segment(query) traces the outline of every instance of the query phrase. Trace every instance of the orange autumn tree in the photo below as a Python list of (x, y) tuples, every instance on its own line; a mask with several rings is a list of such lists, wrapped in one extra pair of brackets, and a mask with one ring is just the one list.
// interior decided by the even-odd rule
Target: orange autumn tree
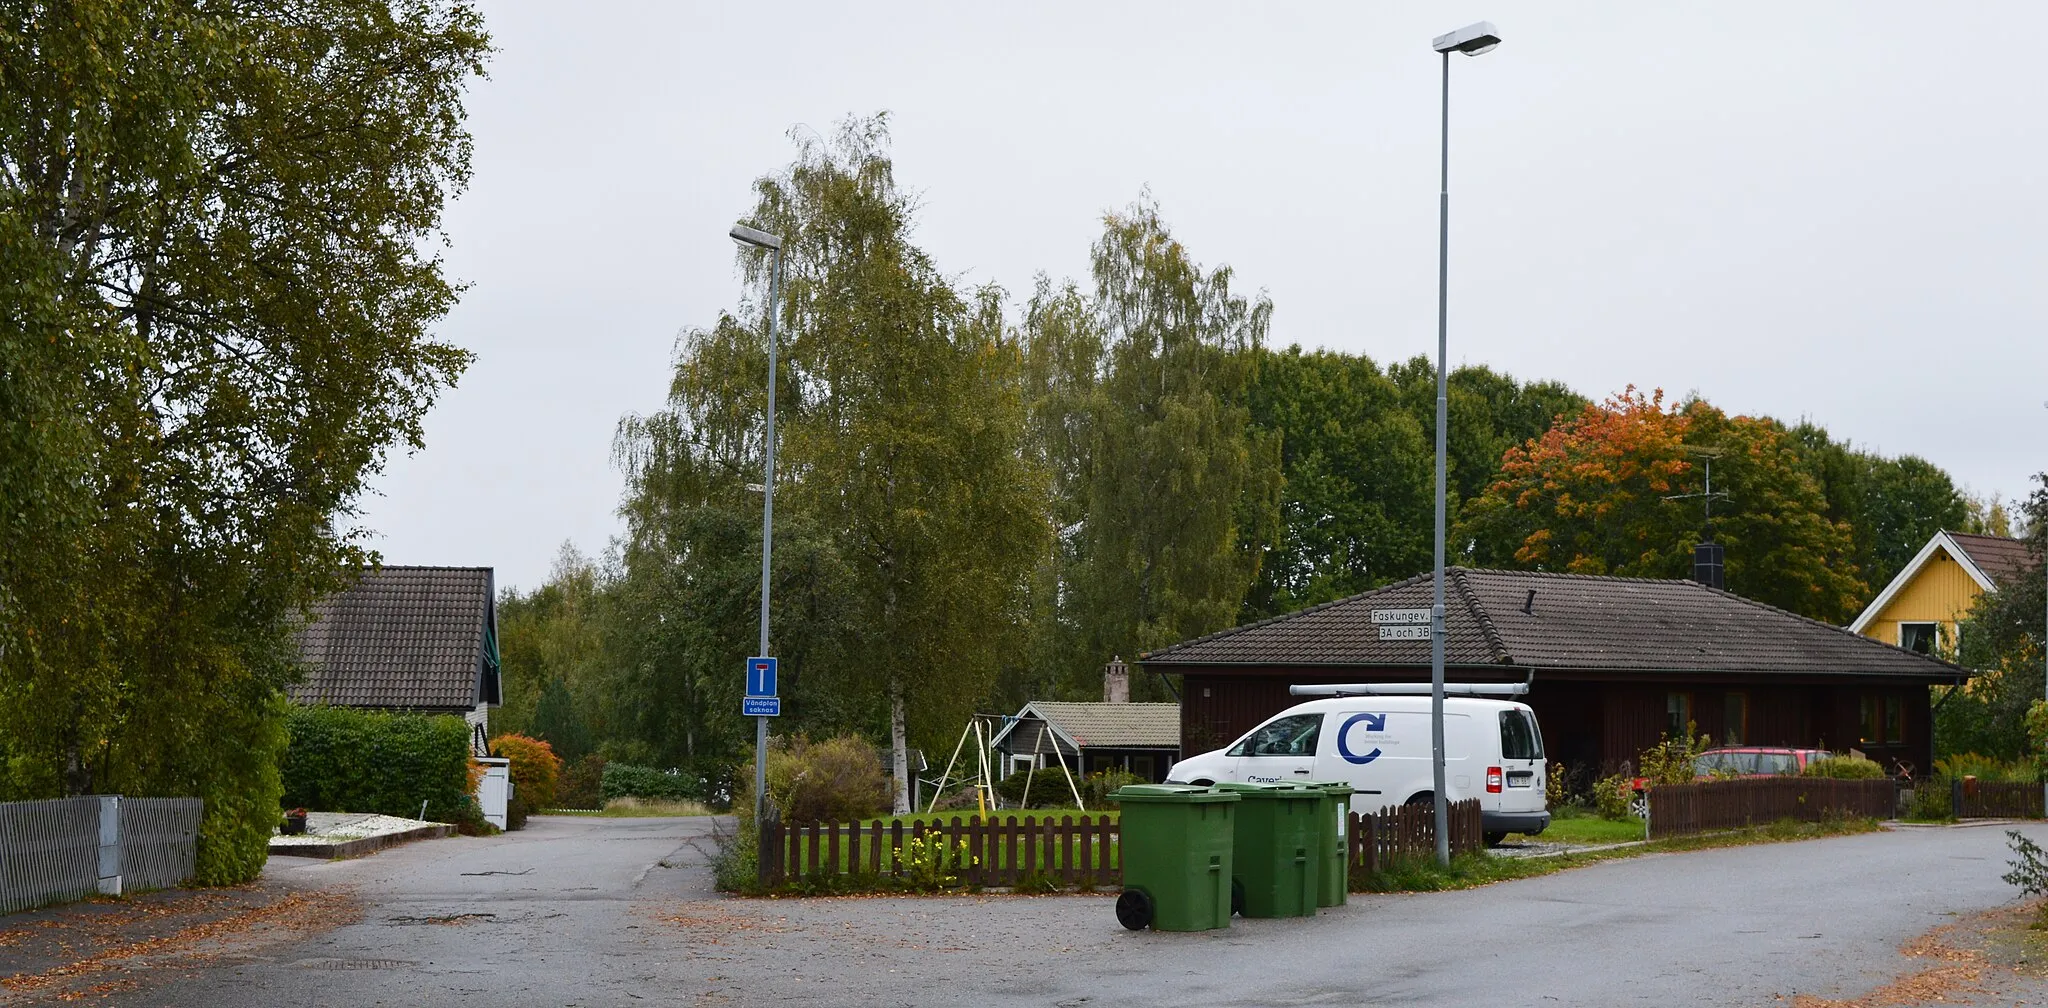
[(1661, 389), (1646, 396), (1632, 386), (1505, 454), (1493, 485), (1464, 508), (1458, 538), (1473, 563), (1510, 568), (1665, 578), (1689, 576), (1692, 548), (1704, 534), (1702, 501), (1667, 499), (1703, 490), (1705, 452), (1712, 452), (1714, 489), (1728, 496), (1714, 501), (1712, 532), (1726, 550), (1729, 591), (1836, 624), (1851, 616), (1866, 588), (1851, 560), (1853, 541), (1848, 525), (1828, 520), (1821, 487), (1800, 467), (1795, 443), (1782, 426), (1767, 418), (1728, 415), (1700, 399), (1667, 407)]

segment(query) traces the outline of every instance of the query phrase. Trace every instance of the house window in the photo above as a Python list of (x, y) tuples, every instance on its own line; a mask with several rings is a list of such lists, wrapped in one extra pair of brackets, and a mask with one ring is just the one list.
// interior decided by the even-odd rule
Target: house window
[(1679, 738), (1686, 737), (1691, 732), (1694, 721), (1692, 707), (1692, 697), (1691, 693), (1671, 692), (1667, 694), (1667, 722), (1666, 733), (1668, 737)]
[(1728, 692), (1724, 698), (1724, 745), (1742, 745), (1748, 740), (1748, 702), (1746, 692)]
[(1154, 758), (1150, 755), (1138, 755), (1131, 757), (1129, 769), (1133, 774), (1146, 781), (1151, 781), (1155, 779), (1154, 766)]
[(1941, 629), (1940, 624), (1931, 622), (1901, 622), (1899, 626), (1899, 646), (1908, 650), (1923, 654), (1934, 654), (1940, 646)]
[(1873, 694), (1864, 694), (1861, 699), (1859, 739), (1865, 745), (1900, 744), (1904, 742), (1904, 706), (1902, 698), (1894, 694)]

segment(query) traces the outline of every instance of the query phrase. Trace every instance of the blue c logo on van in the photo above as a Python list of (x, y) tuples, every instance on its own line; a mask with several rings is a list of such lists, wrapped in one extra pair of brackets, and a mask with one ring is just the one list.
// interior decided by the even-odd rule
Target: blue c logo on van
[(1386, 716), (1382, 714), (1366, 713), (1359, 713), (1346, 720), (1340, 728), (1337, 738), (1338, 754), (1349, 763), (1360, 765), (1368, 764), (1383, 754), (1377, 746), (1368, 753), (1361, 755), (1353, 753), (1348, 745), (1348, 734), (1353, 725), (1365, 722), (1366, 730), (1372, 732), (1384, 732)]

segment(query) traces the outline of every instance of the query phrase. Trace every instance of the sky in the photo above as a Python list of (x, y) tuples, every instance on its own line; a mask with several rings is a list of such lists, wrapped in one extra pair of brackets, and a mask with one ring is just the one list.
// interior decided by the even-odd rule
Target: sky
[(1028, 294), (1037, 273), (1083, 281), (1102, 217), (1149, 192), (1192, 255), (1275, 301), (1271, 341), (1397, 359), (1435, 352), (1440, 60), (1428, 40), (1471, 21), (1493, 20), (1504, 44), (1451, 63), (1449, 356), (1603, 398), (1628, 386), (1702, 395), (1729, 411), (1813, 420), (1862, 448), (1929, 458), (1977, 494), (2023, 495), (2048, 463), (2048, 244), (2043, 244), (2046, 65), (2028, 47), (2048, 32), (2048, 5), (2021, 3), (1245, 3), (820, 4), (483, 2), (496, 53), (469, 96), (474, 178), (446, 215), (446, 270), (469, 288), (436, 335), (476, 353), (475, 364), (427, 416), (425, 450), (392, 458), (360, 515), (387, 563), (495, 566), (499, 586), (539, 586), (564, 542), (597, 556), (621, 529), (611, 437), (622, 415), (661, 408), (679, 332), (711, 324), (744, 293), (727, 229), (752, 207), (751, 182), (790, 163), (797, 135), (827, 134), (847, 116), (888, 112), (898, 181), (921, 196), (915, 239), (956, 281)]

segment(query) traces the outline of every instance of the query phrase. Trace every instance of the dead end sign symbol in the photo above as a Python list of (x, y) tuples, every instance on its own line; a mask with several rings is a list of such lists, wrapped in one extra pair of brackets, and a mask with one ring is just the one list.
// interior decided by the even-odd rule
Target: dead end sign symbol
[(746, 665), (746, 697), (773, 697), (777, 695), (778, 661), (775, 657), (748, 657)]

